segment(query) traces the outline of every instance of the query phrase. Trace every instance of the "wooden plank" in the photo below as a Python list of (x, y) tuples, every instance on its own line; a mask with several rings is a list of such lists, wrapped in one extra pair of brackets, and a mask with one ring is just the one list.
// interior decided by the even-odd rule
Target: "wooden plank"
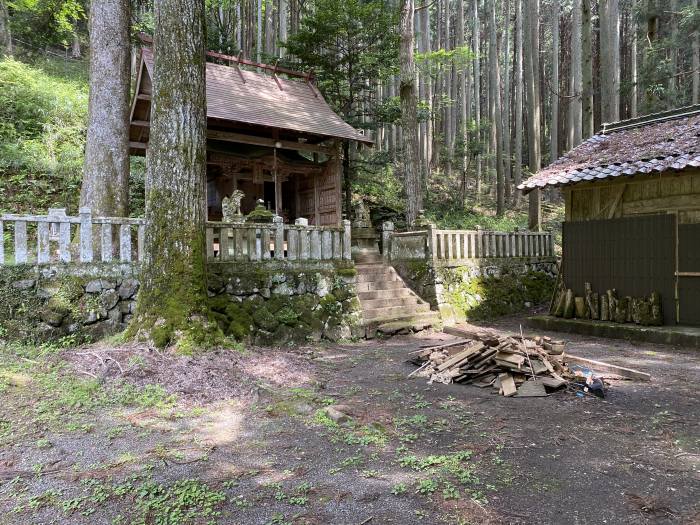
[(456, 354), (439, 366), (438, 367), (438, 371), (442, 371), (481, 351), (486, 346), (482, 343), (478, 342), (463, 351)]
[(650, 374), (633, 369), (622, 367), (603, 362), (580, 357), (569, 354), (566, 354), (564, 360), (568, 363), (572, 363), (584, 365), (596, 371), (610, 372), (618, 375), (632, 379), (636, 379), (644, 381), (651, 381), (651, 376)]
[(519, 386), (516, 393), (514, 397), (546, 397), (547, 395), (544, 385), (540, 380), (533, 380), (531, 381), (526, 381)]
[(207, 138), (221, 141), (238, 143), (275, 148), (318, 153), (322, 153), (331, 156), (333, 152), (332, 148), (311, 144), (264, 137), (259, 137), (251, 135), (224, 131), (207, 130)]
[(509, 397), (513, 396), (517, 393), (517, 389), (513, 378), (510, 373), (501, 373), (498, 377), (500, 384), (500, 388), (502, 393), (505, 397)]

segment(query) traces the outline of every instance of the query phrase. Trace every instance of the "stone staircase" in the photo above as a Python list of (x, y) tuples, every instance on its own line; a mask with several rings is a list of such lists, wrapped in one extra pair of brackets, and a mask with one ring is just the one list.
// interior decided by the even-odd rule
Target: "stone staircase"
[(430, 310), (430, 305), (413, 292), (403, 281), (394, 268), (384, 263), (380, 254), (376, 252), (364, 253), (354, 255), (357, 272), (356, 283), (357, 293), (362, 309), (366, 337), (371, 338), (381, 335), (389, 335), (422, 330), (440, 324), (439, 313)]

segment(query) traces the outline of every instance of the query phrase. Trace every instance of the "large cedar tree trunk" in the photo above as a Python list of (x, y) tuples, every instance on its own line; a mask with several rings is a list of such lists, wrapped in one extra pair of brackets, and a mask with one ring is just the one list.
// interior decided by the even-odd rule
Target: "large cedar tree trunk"
[(0, 58), (4, 55), (10, 56), (12, 53), (12, 48), (11, 33), (9, 23), (9, 15), (6, 0), (0, 0)]
[[(541, 144), (540, 140), (541, 124), (541, 111), (539, 85), (539, 30), (538, 26), (539, 10), (539, 0), (527, 0), (526, 4), (527, 8), (523, 10), (523, 22), (524, 36), (526, 43), (524, 51), (524, 72), (527, 94), (528, 152), (530, 173), (536, 173), (541, 167)], [(539, 230), (541, 226), (541, 215), (540, 192), (538, 188), (529, 192), (529, 212), (528, 227), (532, 230)]]
[(100, 0), (92, 2), (89, 18), (90, 48), (90, 71), (88, 121), (83, 178), (80, 199), (80, 204), (91, 208), (94, 216), (125, 216), (128, 212), (128, 184), (129, 170), (128, 127), (130, 70), (130, 47), (129, 40), (130, 6), (129, 0)]
[(185, 352), (212, 345), (218, 332), (209, 320), (206, 293), (205, 224), (206, 109), (205, 78), (204, 0), (155, 0), (155, 13), (153, 94), (146, 185), (146, 221), (145, 258), (142, 269), (136, 316), (130, 327), (130, 333), (160, 346), (172, 345)]
[(406, 220), (409, 225), (413, 224), (423, 204), (420, 176), (417, 111), (416, 72), (414, 57), (414, 0), (403, 0), (401, 12), (400, 29), (400, 98), (401, 104), (404, 153), (404, 169), (406, 200)]

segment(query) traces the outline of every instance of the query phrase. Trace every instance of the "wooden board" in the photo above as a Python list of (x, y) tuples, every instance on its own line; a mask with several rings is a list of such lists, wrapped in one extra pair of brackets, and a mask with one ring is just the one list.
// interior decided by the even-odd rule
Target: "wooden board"
[(514, 380), (511, 374), (507, 373), (499, 374), (500, 387), (504, 396), (506, 397), (510, 397), (516, 394), (517, 390)]
[(584, 358), (568, 354), (566, 354), (565, 361), (569, 363), (574, 363), (584, 365), (596, 371), (610, 372), (618, 375), (632, 379), (636, 379), (644, 381), (651, 381), (651, 375), (647, 373), (632, 369), (622, 367), (599, 361)]
[(519, 386), (516, 393), (514, 397), (546, 397), (547, 395), (545, 390), (544, 385), (540, 380), (536, 380), (532, 381), (526, 381)]
[(455, 365), (465, 360), (471, 356), (477, 353), (484, 348), (484, 344), (479, 342), (472, 345), (468, 348), (463, 351), (456, 354), (437, 367), (438, 371), (442, 371)]

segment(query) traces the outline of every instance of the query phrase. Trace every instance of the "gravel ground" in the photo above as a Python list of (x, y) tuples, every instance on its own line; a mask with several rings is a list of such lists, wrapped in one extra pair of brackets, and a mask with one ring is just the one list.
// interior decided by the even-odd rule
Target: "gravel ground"
[[(13, 430), (0, 436), (0, 524), (218, 523), (227, 524), (420, 524), (515, 523), (575, 524), (698, 523), (700, 437), (697, 383), (700, 378), (700, 354), (694, 350), (575, 336), (550, 335), (568, 340), (568, 352), (648, 371), (652, 382), (612, 381), (606, 400), (579, 398), (563, 391), (545, 398), (503, 398), (486, 389), (460, 385), (427, 385), (424, 379), (406, 378), (414, 367), (405, 361), (409, 351), (454, 339), (438, 332), (334, 346), (211, 352), (197, 357), (175, 356), (141, 347), (96, 345), (65, 350), (42, 359), (61, 370), (59, 377), (99, 382), (99, 389), (119, 393), (126, 385), (137, 390), (158, 384), (163, 403), (73, 403), (58, 422), (39, 421), (34, 417), (52, 393), (32, 387), (32, 382), (12, 381), (3, 391), (0, 423)], [(322, 414), (326, 405), (336, 405), (352, 419), (338, 427)], [(508, 318), (489, 325), (505, 331), (517, 331), (521, 318)], [(182, 496), (177, 481), (189, 480), (199, 488)], [(16, 354), (4, 353), (0, 369), (15, 366)], [(31, 378), (35, 366), (49, 367), (43, 360), (24, 371)]]

